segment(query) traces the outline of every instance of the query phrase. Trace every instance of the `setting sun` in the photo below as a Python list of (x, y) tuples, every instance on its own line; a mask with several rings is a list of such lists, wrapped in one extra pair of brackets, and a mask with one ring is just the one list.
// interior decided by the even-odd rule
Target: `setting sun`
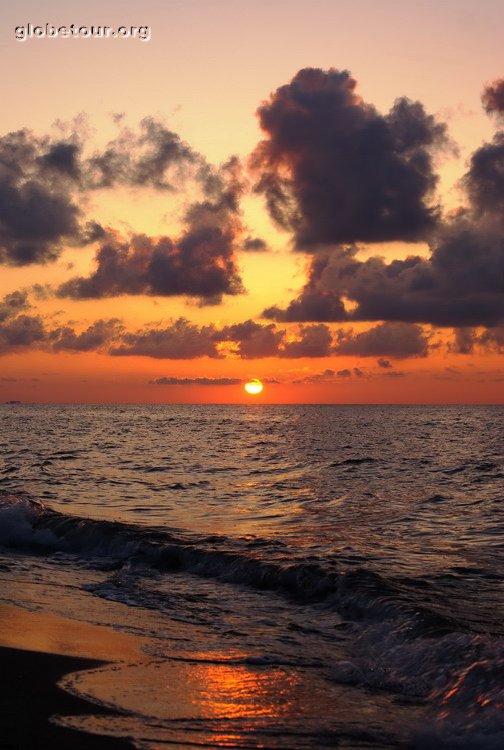
[(247, 383), (243, 386), (246, 392), (251, 395), (255, 395), (260, 394), (263, 390), (263, 384), (259, 379), (255, 379)]

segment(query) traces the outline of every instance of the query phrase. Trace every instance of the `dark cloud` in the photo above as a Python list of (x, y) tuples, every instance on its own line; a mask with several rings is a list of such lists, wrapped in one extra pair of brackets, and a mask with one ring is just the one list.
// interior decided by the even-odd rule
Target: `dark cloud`
[(307, 326), (301, 326), (299, 332), (299, 339), (286, 341), (279, 353), (280, 357), (287, 358), (316, 357), (325, 357), (330, 356), (331, 352), (332, 337), (330, 332), (326, 325), (322, 324)]
[(311, 357), (323, 357), (330, 356), (332, 340), (331, 333), (325, 325), (301, 326), (296, 338), (287, 338), (285, 330), (277, 328), (275, 324), (261, 324), (251, 320), (242, 323), (226, 326), (214, 333), (214, 342), (228, 342), (232, 344), (231, 352), (245, 359), (250, 359), (270, 357), (292, 358)]
[(499, 327), (485, 329), (481, 331), (475, 328), (459, 328), (454, 330), (454, 338), (449, 344), (449, 350), (457, 354), (472, 354), (478, 349), (488, 352), (504, 353), (504, 326), (497, 326)]
[(142, 187), (151, 187), (158, 190), (173, 190), (188, 174), (192, 174), (191, 169), (204, 170), (206, 165), (205, 160), (175, 133), (167, 128), (162, 121), (149, 117), (142, 120), (138, 129), (122, 128), (114, 139), (110, 141), (102, 151), (97, 151), (85, 164), (87, 186), (91, 188), (110, 188), (119, 184)]
[(125, 242), (112, 237), (100, 247), (96, 255), (96, 270), (88, 277), (75, 277), (64, 283), (57, 290), (58, 296), (76, 299), (92, 299), (125, 295), (192, 296), (219, 302), (223, 294), (236, 295), (243, 291), (233, 255), (233, 233), (231, 229), (209, 226), (188, 231), (175, 241), (168, 237), (153, 239), (143, 235), (135, 235)]
[(25, 291), (6, 295), (0, 305), (0, 353), (5, 354), (27, 349), (41, 349), (52, 352), (68, 351), (83, 352), (104, 350), (123, 333), (124, 327), (118, 319), (105, 320), (97, 320), (80, 333), (76, 332), (73, 326), (69, 324), (62, 326), (51, 327), (48, 322), (39, 315), (28, 315), (21, 312), (30, 307)]
[(334, 348), (334, 353), (341, 355), (350, 355), (364, 357), (389, 357), (396, 358), (421, 357), (427, 356), (429, 348), (429, 340), (420, 325), (395, 322), (391, 323), (385, 322), (367, 330), (356, 333), (352, 331), (339, 331), (338, 341)]
[(16, 291), (5, 295), (0, 303), (0, 323), (8, 319), (16, 316), (20, 312), (26, 310), (30, 307), (28, 300), (28, 295), (26, 291)]
[(499, 131), (495, 135), (491, 143), (486, 143), (474, 152), (470, 159), (469, 169), (463, 181), (473, 206), (479, 214), (498, 213), (504, 211), (504, 131)]
[[(218, 304), (224, 295), (236, 295), (244, 292), (236, 264), (235, 253), (239, 245), (243, 228), (240, 215), (239, 200), (242, 189), (239, 161), (233, 159), (225, 164), (208, 189), (210, 197), (189, 206), (185, 216), (185, 229), (178, 238), (162, 237), (155, 239), (142, 235), (133, 235), (127, 242), (111, 234), (96, 252), (96, 270), (88, 277), (76, 277), (62, 284), (57, 291), (58, 296), (79, 299), (90, 299), (126, 295), (187, 296), (198, 297), (203, 303)], [(96, 238), (103, 228), (95, 223), (90, 229)]]
[(266, 242), (262, 239), (257, 237), (247, 237), (244, 242), (242, 249), (246, 252), (253, 252), (260, 253), (268, 251), (268, 246)]
[(4, 181), (0, 181), (0, 262), (7, 264), (20, 266), (38, 263), (46, 263), (56, 259), (60, 251), (63, 238), (75, 235), (77, 231), (77, 209), (65, 197), (52, 194), (43, 186), (33, 181), (18, 185), (8, 184)]
[(212, 386), (232, 386), (241, 384), (242, 380), (238, 378), (212, 378), (204, 377), (190, 378), (168, 377), (162, 377), (148, 382), (151, 384), (160, 385), (170, 385), (168, 386), (179, 385), (185, 386), (189, 385)]
[(140, 185), (151, 185), (156, 188), (161, 189), (171, 188), (173, 186), (166, 180), (166, 175), (172, 166), (186, 163), (193, 164), (197, 159), (195, 152), (174, 133), (170, 131), (161, 123), (153, 118), (146, 118), (141, 123), (142, 133), (139, 140), (140, 147), (146, 146), (147, 150), (136, 162), (132, 176), (132, 183)]
[(482, 101), (485, 111), (490, 114), (496, 114), (500, 115), (504, 114), (504, 79), (498, 79), (485, 87), (482, 96)]
[(222, 342), (226, 341), (235, 343), (234, 352), (243, 358), (247, 359), (277, 356), (284, 337), (284, 331), (278, 330), (274, 324), (262, 325), (250, 320), (242, 323), (224, 327), (220, 332), (216, 334), (215, 340)]
[(19, 290), (5, 295), (0, 302), (0, 354), (4, 355), (21, 351), (43, 345), (47, 337), (47, 332), (43, 319), (38, 315), (29, 315), (25, 312), (31, 308), (26, 290)]
[(467, 327), (463, 327), (455, 329), (455, 337), (453, 342), (450, 346), (450, 349), (456, 353), (461, 354), (468, 354), (473, 352), (474, 347), (478, 341), (478, 337), (475, 329)]
[[(493, 216), (500, 224), (500, 233), (503, 229), (504, 191), (504, 133), (502, 129), (496, 132), (491, 142), (485, 143), (471, 155), (469, 169), (462, 182), (468, 193), (477, 220), (483, 217)], [(489, 84), (484, 90), (482, 96), (483, 105), (487, 113), (496, 115), (500, 121), (504, 124), (504, 78)]]
[(336, 382), (349, 379), (353, 377), (364, 377), (363, 371), (358, 368), (353, 368), (353, 370), (346, 368), (340, 370), (328, 369), (321, 372), (306, 376), (300, 379), (294, 380), (293, 384), (301, 385), (304, 384), (317, 384), (327, 382), (327, 383)]
[[(212, 167), (160, 121), (146, 117), (137, 130), (122, 128), (117, 136), (103, 149), (88, 157), (84, 152), (86, 137), (81, 123), (75, 122), (67, 140), (38, 137), (26, 129), (0, 137), (0, 263), (18, 265), (53, 262), (65, 246), (79, 246), (108, 239), (104, 228), (92, 219), (82, 226), (79, 204), (88, 191), (122, 185), (175, 191), (191, 179), (195, 191), (204, 197), (190, 207), (184, 219), (184, 230), (176, 242), (165, 238), (152, 241), (152, 278), (138, 283), (139, 293), (184, 294), (219, 299), (222, 294), (235, 294), (241, 289), (232, 254), (241, 247), (244, 228), (241, 224), (239, 202), (245, 184), (238, 159), (232, 158), (218, 170)], [(97, 278), (72, 280), (68, 291), (76, 295), (107, 296), (110, 284), (119, 288), (122, 280), (105, 282), (103, 290), (99, 291), (104, 269), (98, 268)], [(174, 278), (173, 284), (166, 280), (167, 275)], [(154, 290), (159, 279), (161, 291)], [(124, 268), (125, 275), (132, 269)]]
[(207, 326), (199, 327), (182, 318), (164, 328), (148, 328), (135, 332), (124, 333), (119, 344), (112, 346), (109, 350), (109, 354), (116, 356), (144, 356), (162, 359), (192, 359), (207, 356), (215, 359), (220, 356), (216, 348), (215, 331), (214, 326)]
[(382, 358), (378, 358), (377, 363), (379, 367), (384, 369), (388, 369), (392, 368), (392, 364), (389, 360)]
[(480, 334), (478, 341), (483, 347), (500, 353), (504, 353), (504, 326), (500, 326), (492, 329), (488, 329)]
[(82, 245), (91, 244), (97, 241), (104, 241), (107, 237), (107, 230), (98, 222), (92, 220), (87, 222), (81, 232), (80, 238)]
[(260, 175), (256, 190), (265, 195), (270, 215), (280, 227), (294, 232), (297, 247), (303, 249), (358, 241), (377, 242), (397, 240), (414, 241), (427, 236), (437, 223), (438, 211), (430, 202), (437, 180), (433, 167), (433, 154), (446, 143), (446, 127), (427, 114), (421, 104), (404, 98), (398, 99), (387, 115), (382, 115), (356, 93), (356, 82), (347, 71), (303, 69), (289, 83), (277, 89), (258, 110), (259, 122), (267, 137), (257, 147), (251, 159), (252, 166)]
[[(263, 311), (264, 318), (285, 322), (330, 322), (345, 321), (348, 317), (343, 302), (338, 294), (334, 293), (331, 288), (325, 289), (322, 280), (325, 276), (331, 256), (319, 253), (312, 258), (308, 272), (308, 278), (299, 298), (291, 301), (286, 309), (282, 309), (277, 306), (273, 306)], [(355, 251), (352, 247), (340, 251), (351, 260)]]
[(59, 255), (62, 241), (75, 237), (78, 233), (78, 220), (79, 210), (73, 201), (66, 174), (56, 178), (58, 154), (57, 147), (63, 144), (52, 145), (43, 139), (37, 139), (29, 130), (22, 130), (0, 137), (0, 263), (19, 266), (52, 261)]
[[(403, 260), (394, 260), (388, 263), (382, 258), (376, 256), (360, 262), (353, 248), (344, 248), (329, 254), (319, 254), (313, 259), (306, 284), (298, 298), (294, 300), (283, 310), (276, 307), (264, 310), (265, 317), (282, 321), (314, 321), (317, 314), (320, 321), (393, 321), (427, 323), (439, 326), (470, 326), (474, 325), (495, 326), (504, 320), (504, 233), (492, 224), (476, 224), (462, 215), (446, 225), (432, 242), (430, 257), (411, 256)], [(349, 310), (345, 310), (345, 298), (353, 303)]]
[[(86, 244), (105, 237), (105, 230), (93, 220), (81, 228), (78, 222), (80, 211), (76, 203), (77, 195), (96, 186), (93, 181), (94, 158), (88, 159), (83, 156), (83, 139), (76, 128), (68, 141), (53, 141), (48, 137), (38, 137), (26, 129), (5, 135), (0, 142), (0, 239), (11, 239), (15, 246), (11, 257), (7, 256), (2, 260), (20, 265), (31, 263), (53, 261), (60, 253), (62, 240), (72, 245)], [(128, 130), (129, 138), (117, 138), (124, 148), (124, 154), (129, 167), (122, 169), (119, 164), (108, 188), (119, 182), (138, 185), (150, 182), (161, 190), (164, 171), (168, 159), (163, 160), (163, 133), (169, 132), (155, 120), (142, 121), (139, 134)], [(188, 163), (197, 160), (188, 147), (180, 146), (178, 151), (181, 162), (187, 156)], [(146, 144), (151, 145), (145, 154), (138, 150)], [(169, 134), (174, 143), (177, 139), (176, 134)], [(159, 172), (155, 178), (156, 168)]]
[[(292, 384), (298, 385), (318, 383), (328, 380), (333, 381), (336, 376), (336, 372), (332, 369), (326, 369), (325, 371), (294, 380)], [(351, 375), (350, 371), (347, 372)]]
[(70, 326), (66, 326), (53, 330), (48, 337), (52, 344), (52, 350), (56, 352), (63, 351), (86, 352), (99, 350), (113, 340), (117, 338), (124, 329), (124, 327), (119, 319), (111, 319), (109, 320), (97, 320), (82, 332), (78, 333)]
[(80, 146), (76, 143), (62, 141), (53, 144), (49, 147), (46, 153), (39, 157), (39, 162), (44, 169), (64, 175), (78, 182), (81, 174), (80, 161)]
[(45, 341), (47, 335), (43, 321), (40, 316), (33, 316), (22, 314), (12, 319), (8, 319), (0, 324), (0, 353), (5, 354), (27, 349), (40, 344)]
[[(25, 291), (8, 294), (0, 303), (0, 352), (4, 354), (29, 348), (53, 352), (97, 352), (114, 356), (143, 356), (161, 359), (192, 359), (206, 357), (223, 359), (230, 354), (246, 360), (273, 357), (285, 359), (316, 358), (334, 356), (386, 356), (398, 358), (425, 356), (429, 347), (429, 338), (419, 326), (399, 323), (385, 323), (360, 333), (355, 333), (350, 329), (339, 329), (334, 336), (325, 324), (303, 325), (293, 332), (278, 328), (275, 323), (263, 324), (251, 320), (218, 328), (214, 325), (199, 326), (183, 318), (164, 325), (151, 325), (135, 331), (128, 331), (120, 319), (99, 319), (83, 328), (72, 322), (56, 325), (38, 315), (28, 315), (25, 311), (31, 307)], [(498, 350), (502, 343), (502, 333), (498, 334), (497, 329), (494, 338), (487, 332), (470, 334), (473, 344)], [(357, 366), (353, 371), (353, 376), (360, 377), (364, 374)], [(379, 360), (381, 367), (390, 367), (388, 360)], [(337, 377), (345, 377), (345, 373), (339, 370)], [(457, 350), (453, 343), (452, 351)]]
[[(401, 229), (401, 220), (409, 214), (395, 197), (392, 211), (380, 204), (380, 189), (397, 176), (393, 166), (382, 171), (383, 163), (399, 158), (407, 174), (412, 166), (433, 181), (431, 155), (446, 139), (445, 128), (426, 115), (420, 105), (399, 99), (385, 118), (355, 96), (355, 83), (346, 72), (301, 71), (290, 84), (279, 89), (260, 110), (262, 125), (269, 137), (257, 149), (254, 166), (263, 169), (264, 188), (277, 222), (295, 232), (298, 246), (318, 250), (309, 267), (307, 281), (299, 296), (284, 309), (274, 305), (262, 313), (267, 319), (291, 322), (379, 321), (430, 324), (443, 327), (499, 326), (504, 319), (504, 131), (497, 132), (491, 143), (486, 143), (472, 154), (468, 171), (463, 180), (470, 206), (422, 235), (429, 240), (429, 257), (416, 255), (388, 262), (379, 256), (359, 261), (357, 248), (350, 242), (416, 238), (401, 230), (394, 236), (381, 230), (390, 226)], [(340, 222), (354, 215), (345, 208), (347, 202), (354, 208), (354, 193), (364, 200), (364, 210), (376, 218), (375, 224), (360, 213), (355, 233), (340, 231)], [(482, 99), (488, 112), (502, 112), (504, 82), (498, 81), (487, 88)], [(349, 166), (355, 143), (368, 157), (372, 174)], [(377, 159), (372, 158), (374, 141), (369, 135), (388, 133)], [(433, 217), (425, 203), (428, 190), (416, 194), (416, 204)], [(410, 205), (411, 195), (405, 187), (404, 199)], [(347, 194), (341, 199), (332, 200), (338, 192)], [(396, 194), (384, 187), (388, 198)], [(391, 156), (386, 144), (394, 144)], [(377, 205), (381, 207), (376, 216), (372, 213)], [(339, 152), (345, 146), (341, 164)], [(377, 182), (375, 169), (383, 180)]]

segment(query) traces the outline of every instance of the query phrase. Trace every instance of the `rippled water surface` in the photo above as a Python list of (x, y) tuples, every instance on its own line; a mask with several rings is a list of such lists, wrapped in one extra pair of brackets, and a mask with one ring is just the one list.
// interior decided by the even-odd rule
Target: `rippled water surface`
[[(7, 405), (0, 408), (0, 536), (7, 573), (4, 601), (54, 610), (53, 585), (64, 591), (60, 614), (83, 617), (76, 598), (84, 597), (91, 621), (132, 629), (150, 639), (156, 666), (140, 665), (142, 690), (131, 690), (132, 671), (120, 679), (101, 672), (75, 681), (74, 689), (129, 712), (131, 719), (102, 721), (93, 731), (133, 735), (148, 748), (174, 742), (237, 747), (365, 747), (499, 748), (504, 745), (502, 636), (504, 629), (504, 407), (378, 406), (56, 406)], [(202, 665), (200, 711), (189, 728), (155, 702), (156, 685), (184, 663), (189, 649), (200, 664), (214, 663), (214, 676)], [(238, 712), (231, 698), (205, 714), (209, 689), (244, 689)], [(173, 621), (193, 629), (185, 642), (173, 637)], [(313, 694), (325, 695), (323, 720), (313, 704)], [(432, 732), (422, 729), (422, 711), (431, 718)], [(174, 664), (167, 655), (180, 647), (182, 661)], [(123, 609), (123, 617), (109, 613), (110, 602)]]

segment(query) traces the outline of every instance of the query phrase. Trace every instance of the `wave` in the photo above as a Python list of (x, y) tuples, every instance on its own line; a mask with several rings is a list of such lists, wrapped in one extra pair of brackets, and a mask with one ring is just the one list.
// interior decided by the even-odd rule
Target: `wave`
[[(29, 496), (0, 495), (0, 544), (16, 551), (40, 555), (64, 554), (102, 569), (151, 569), (163, 572), (179, 571), (283, 594), (302, 602), (334, 610), (346, 618), (346, 622), (333, 625), (348, 632), (346, 660), (327, 663), (324, 674), (332, 681), (391, 693), (406, 701), (426, 706), (429, 721), (411, 731), (411, 745), (419, 750), (474, 750), (500, 750), (504, 737), (502, 710), (504, 703), (504, 645), (502, 640), (462, 631), (459, 624), (443, 613), (422, 607), (403, 593), (399, 585), (364, 567), (349, 569), (342, 565), (329, 569), (316, 559), (289, 561), (285, 545), (264, 540), (234, 539), (218, 536), (193, 536), (179, 529), (162, 529), (68, 515), (51, 509)], [(85, 587), (103, 598), (115, 598), (113, 579)], [(127, 603), (136, 590), (126, 587), (121, 600)], [(148, 606), (147, 591), (142, 590), (138, 605)]]
[(181, 530), (142, 526), (107, 520), (97, 520), (65, 514), (46, 507), (43, 503), (26, 496), (3, 495), (0, 499), (0, 546), (36, 554), (62, 553), (98, 562), (101, 569), (105, 560), (109, 568), (118, 567), (126, 563), (147, 565), (161, 571), (183, 572), (280, 593), (306, 603), (321, 603), (336, 610), (347, 619), (358, 622), (380, 622), (406, 618), (410, 624), (412, 636), (432, 634), (439, 635), (456, 630), (458, 625), (451, 617), (432, 608), (427, 609), (409, 597), (405, 588), (364, 567), (351, 568), (318, 559), (292, 559), (287, 548), (280, 542), (252, 539), (232, 539), (222, 536), (194, 536)]
[(363, 464), (370, 463), (375, 463), (377, 459), (370, 457), (362, 457), (360, 458), (350, 458), (334, 462), (330, 464), (330, 468), (336, 468), (342, 466), (359, 466)]

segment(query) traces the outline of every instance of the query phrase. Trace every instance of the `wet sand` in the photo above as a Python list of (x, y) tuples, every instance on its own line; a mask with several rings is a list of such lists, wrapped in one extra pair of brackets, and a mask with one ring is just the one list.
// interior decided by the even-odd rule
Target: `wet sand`
[[(19, 608), (0, 606), (1, 716), (0, 750), (133, 750), (133, 736), (138, 743), (148, 739), (151, 747), (167, 743), (180, 748), (196, 745), (210, 747), (262, 747), (281, 748), (338, 746), (347, 749), (372, 745), (377, 750), (388, 750), (398, 742), (389, 743), (389, 735), (401, 738), (400, 726), (408, 725), (417, 708), (399, 705), (387, 694), (366, 695), (352, 687), (329, 682), (305, 670), (285, 665), (243, 663), (246, 653), (188, 651), (154, 657), (142, 651), (143, 640), (107, 627), (97, 626)], [(105, 707), (118, 705), (123, 714)], [(49, 720), (58, 716), (58, 724)]]

